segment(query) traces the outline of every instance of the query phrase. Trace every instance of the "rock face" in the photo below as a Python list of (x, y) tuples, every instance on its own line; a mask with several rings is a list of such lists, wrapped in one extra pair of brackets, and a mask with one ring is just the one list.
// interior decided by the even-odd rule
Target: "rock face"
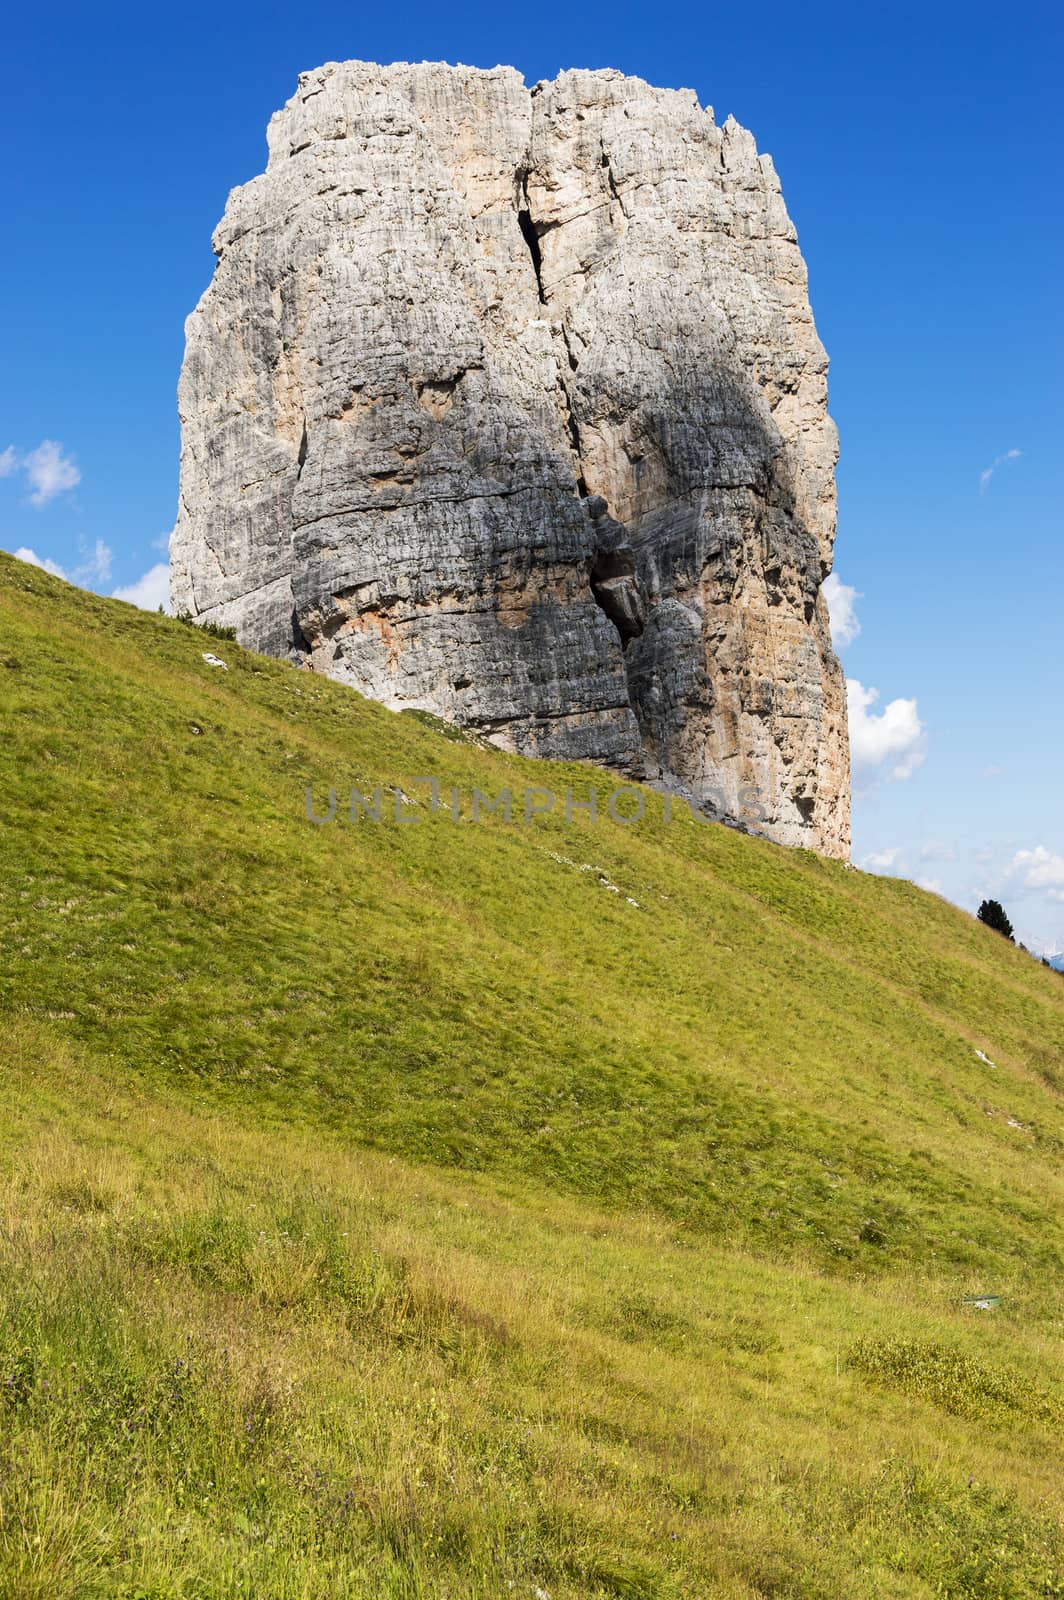
[(685, 793), (784, 842), (844, 856), (849, 850), (849, 771), (844, 688), (822, 593), (834, 542), (836, 433), (826, 411), (826, 362), (807, 301), (806, 274), (771, 161), (732, 119), (719, 128), (690, 91), (663, 91), (613, 71), (570, 71), (529, 91), (514, 70), (351, 62), (302, 75), (296, 95), (270, 122), (268, 171), (232, 193), (214, 239), (217, 272), (189, 322), (179, 397), (183, 434), (180, 510), (171, 545), (173, 605), (198, 617), (234, 625), (243, 643), (304, 662), (394, 707), (424, 707), (528, 754), (589, 759)]

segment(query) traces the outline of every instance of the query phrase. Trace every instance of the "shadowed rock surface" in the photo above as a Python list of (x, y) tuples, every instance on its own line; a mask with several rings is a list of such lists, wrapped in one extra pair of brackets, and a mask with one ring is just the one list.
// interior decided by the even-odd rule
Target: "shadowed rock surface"
[(719, 129), (691, 91), (658, 90), (614, 71), (571, 71), (529, 90), (514, 70), (349, 62), (302, 75), (296, 96), (270, 121), (268, 171), (232, 193), (214, 238), (217, 272), (189, 323), (179, 398), (183, 435), (180, 509), (171, 545), (174, 607), (236, 628), (244, 644), (300, 660), (394, 707), (423, 707), (527, 754), (590, 759), (680, 791), (779, 840), (842, 856), (849, 852), (849, 770), (843, 677), (831, 645), (823, 592), (834, 540), (836, 433), (826, 411), (826, 361), (809, 309), (805, 271), (771, 161), (731, 118)]

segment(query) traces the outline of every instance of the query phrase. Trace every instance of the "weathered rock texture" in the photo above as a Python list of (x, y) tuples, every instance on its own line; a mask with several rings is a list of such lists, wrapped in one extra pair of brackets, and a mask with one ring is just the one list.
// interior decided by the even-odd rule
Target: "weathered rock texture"
[(183, 438), (180, 511), (171, 546), (174, 607), (232, 625), (247, 645), (298, 659), (394, 707), (425, 707), (526, 753), (590, 759), (698, 796), (737, 818), (763, 807), (762, 830), (779, 841), (844, 855), (849, 847), (849, 778), (843, 678), (831, 646), (822, 582), (831, 567), (837, 434), (826, 412), (826, 358), (813, 327), (802, 260), (771, 161), (732, 119), (719, 128), (690, 91), (663, 91), (613, 71), (570, 71), (529, 91), (514, 70), (351, 62), (302, 75), (296, 96), (270, 122), (268, 171), (232, 193), (214, 240), (218, 269), (189, 323), (180, 397)]

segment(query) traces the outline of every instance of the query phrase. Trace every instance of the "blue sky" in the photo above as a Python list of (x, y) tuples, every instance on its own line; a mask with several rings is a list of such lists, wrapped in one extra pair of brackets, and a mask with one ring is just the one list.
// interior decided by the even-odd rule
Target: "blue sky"
[(663, 85), (692, 87), (721, 120), (732, 112), (774, 157), (810, 272), (813, 311), (831, 358), (831, 408), (842, 433), (836, 619), (855, 708), (855, 861), (922, 881), (971, 909), (986, 893), (1002, 899), (1026, 942), (1064, 951), (1064, 590), (1061, 365), (1061, 34), (1055, 5), (664, 5), (429, 6), (409, 0), (402, 6), (188, 5), (152, 15), (138, 5), (23, 7), (8, 20), (4, 126), (3, 385), (0, 395), (0, 548), (28, 550), (102, 593), (132, 587), (161, 562), (176, 503), (179, 441), (175, 394), (186, 317), (211, 276), (210, 236), (231, 187), (263, 169), (267, 117), (292, 94), (298, 72), (330, 59), (435, 59), (516, 66), (530, 82), (572, 65), (617, 67)]

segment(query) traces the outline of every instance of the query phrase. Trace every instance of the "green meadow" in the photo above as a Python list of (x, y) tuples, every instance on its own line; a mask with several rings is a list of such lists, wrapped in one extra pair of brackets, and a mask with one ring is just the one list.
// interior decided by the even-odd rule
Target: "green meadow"
[[(484, 1600), (1033, 1597), (1064, 1596), (1064, 1311), (1064, 979), (932, 894), (693, 819), (647, 790), (642, 819), (623, 825), (605, 811), (611, 775), (509, 756), (417, 713), (393, 714), (343, 688), (167, 619), (87, 594), (0, 554), (0, 1596), (7, 1600), (211, 1600), (225, 1596)], [(521, 815), (529, 786), (600, 797), (599, 815)], [(514, 816), (470, 814), (472, 789), (515, 794)], [(382, 795), (382, 821), (347, 819), (350, 789)], [(460, 794), (459, 821), (429, 805), (428, 777)], [(319, 814), (335, 788), (336, 820), (316, 826), (304, 814), (308, 786)]]

